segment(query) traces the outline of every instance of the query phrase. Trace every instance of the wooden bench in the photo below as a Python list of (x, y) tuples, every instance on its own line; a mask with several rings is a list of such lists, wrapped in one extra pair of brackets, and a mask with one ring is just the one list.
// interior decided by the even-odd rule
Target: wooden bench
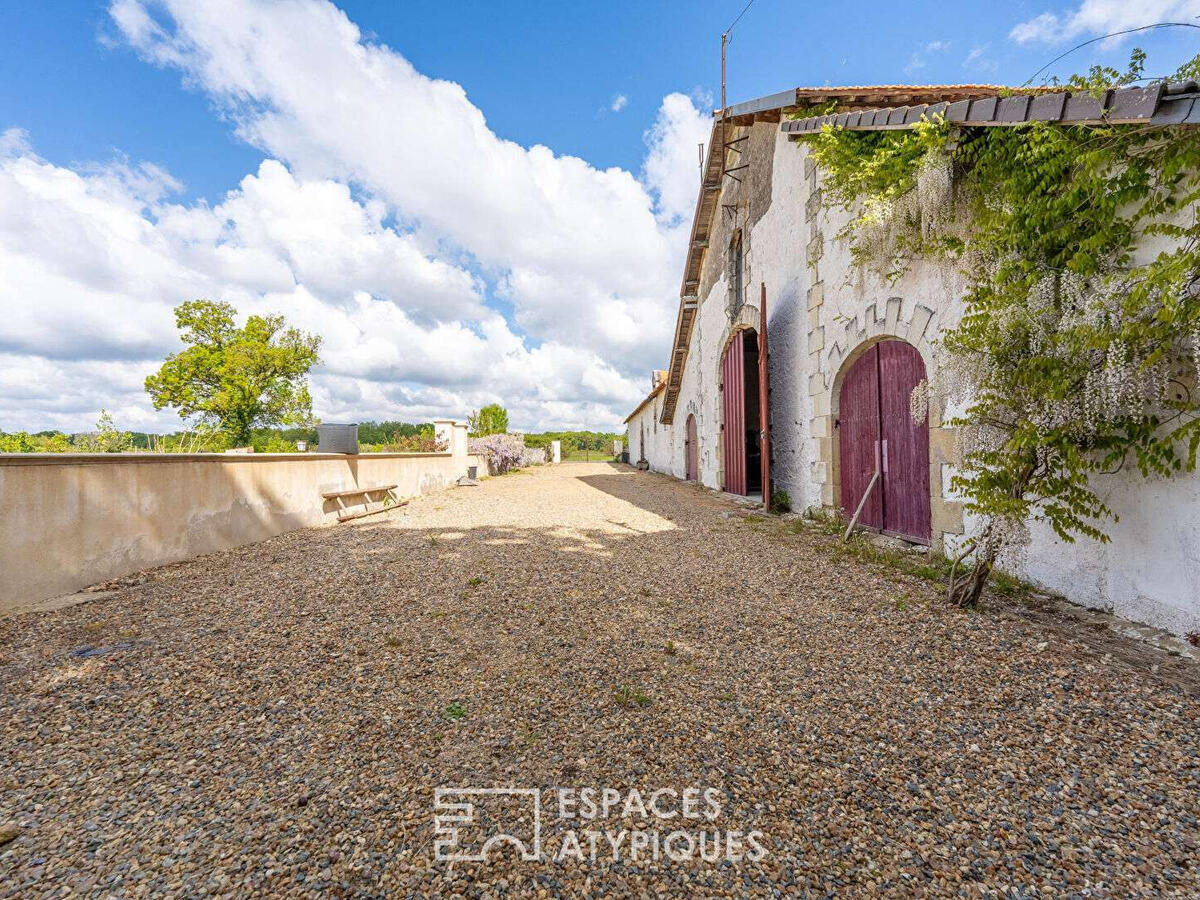
[[(397, 483), (356, 487), (344, 490), (325, 491), (321, 493), (322, 498), (328, 500), (336, 500), (338, 505), (338, 521), (342, 522), (378, 513), (399, 506), (407, 504), (408, 500), (399, 500), (392, 492), (398, 487)], [(345, 505), (344, 497), (364, 496), (364, 504), (362, 509), (353, 509)], [(377, 493), (385, 494), (383, 499), (372, 502), (368, 495)]]

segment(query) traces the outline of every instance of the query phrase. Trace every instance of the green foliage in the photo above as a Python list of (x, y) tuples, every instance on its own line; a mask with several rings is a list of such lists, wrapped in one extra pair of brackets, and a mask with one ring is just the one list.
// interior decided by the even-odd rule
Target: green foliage
[(493, 403), (468, 415), (469, 433), (473, 436), (482, 436), (508, 433), (508, 414), (506, 409), (499, 404)]
[(777, 489), (772, 492), (771, 497), (771, 510), (778, 513), (785, 513), (791, 511), (790, 495), (787, 491)]
[(228, 303), (198, 300), (182, 303), (174, 312), (185, 350), (169, 355), (158, 373), (147, 378), (145, 384), (157, 410), (169, 406), (177, 409), (181, 417), (217, 427), (235, 446), (250, 443), (253, 427), (311, 423), (312, 415), (307, 373), (317, 362), (321, 338), (286, 327), (283, 316), (249, 316), (244, 327), (235, 326), (235, 308)]
[(0, 453), (104, 453), (129, 452), (135, 449), (134, 435), (116, 428), (113, 418), (107, 411), (101, 410), (95, 431), (69, 435), (56, 431), (45, 431), (34, 434), (23, 432), (8, 434), (0, 433)]
[(460, 720), (466, 717), (467, 713), (465, 705), (458, 701), (453, 701), (446, 706), (443, 711), (443, 718), (447, 721), (451, 722)]
[(614, 701), (622, 708), (644, 707), (649, 705), (651, 701), (650, 697), (639, 688), (625, 684), (618, 688), (614, 694)]
[(95, 431), (78, 435), (74, 439), (74, 449), (79, 452), (100, 453), (130, 452), (133, 448), (133, 438), (131, 434), (117, 429), (112, 416), (105, 410), (101, 410)]
[[(1193, 130), (1128, 125), (1072, 126), (1040, 123), (1012, 128), (975, 128), (953, 133), (940, 121), (910, 131), (863, 133), (829, 130), (811, 139), (814, 156), (825, 171), (827, 200), (858, 210), (851, 228), (860, 240), (871, 222), (902, 207), (909, 215), (896, 225), (888, 256), (893, 276), (915, 257), (942, 254), (958, 260), (969, 279), (965, 316), (943, 339), (952, 391), (970, 399), (968, 408), (953, 423), (970, 436), (963, 469), (952, 484), (987, 524), (968, 548), (977, 554), (971, 583), (951, 587), (957, 600), (973, 603), (1000, 549), (1024, 540), (1023, 522), (1042, 518), (1067, 542), (1081, 535), (1107, 542), (1101, 524), (1113, 514), (1095, 489), (1095, 476), (1128, 467), (1147, 475), (1168, 476), (1195, 468), (1200, 440), (1200, 407), (1194, 394), (1200, 334), (1200, 143)], [(924, 166), (952, 166), (954, 216), (914, 222), (911, 202)], [(1126, 73), (1100, 67), (1067, 83), (1075, 90), (1097, 90), (1140, 79), (1145, 56), (1137, 51)], [(1134, 251), (1158, 239), (1153, 256)], [(1200, 69), (1200, 56), (1184, 69)]]
[(532, 448), (549, 447), (552, 441), (559, 440), (563, 460), (578, 459), (613, 459), (612, 449), (615, 441), (624, 441), (622, 434), (588, 431), (561, 431), (525, 435), (525, 445)]

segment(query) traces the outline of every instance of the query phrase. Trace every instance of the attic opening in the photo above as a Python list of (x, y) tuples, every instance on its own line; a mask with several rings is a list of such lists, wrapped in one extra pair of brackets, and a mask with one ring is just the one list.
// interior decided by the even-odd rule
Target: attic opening
[(758, 335), (756, 330), (748, 328), (737, 333), (729, 342), (722, 363), (722, 438), (725, 491), (743, 495), (762, 494), (761, 460), (761, 431), (759, 403)]

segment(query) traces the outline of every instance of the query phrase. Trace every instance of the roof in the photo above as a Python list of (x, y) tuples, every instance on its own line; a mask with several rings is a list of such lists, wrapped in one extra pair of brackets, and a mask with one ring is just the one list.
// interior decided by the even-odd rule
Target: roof
[(666, 386), (666, 381), (660, 383), (652, 389), (645, 399), (634, 409), (624, 421), (626, 425), (660, 394), (662, 393)]
[(909, 106), (845, 112), (785, 121), (779, 126), (782, 132), (797, 136), (819, 132), (825, 125), (850, 130), (896, 130), (910, 128), (922, 120), (942, 116), (949, 123), (977, 127), (1013, 126), (1034, 122), (1047, 122), (1086, 125), (1111, 124), (1200, 125), (1200, 85), (1195, 80), (1146, 86), (1111, 89), (1102, 93), (1059, 91), (945, 101)]
[[(951, 100), (997, 93), (1005, 90), (1005, 86), (986, 84), (933, 85), (898, 85), (797, 87), (786, 91), (729, 106), (727, 111), (731, 124), (749, 124), (745, 119), (750, 116), (780, 111), (790, 107), (798, 107), (836, 100), (844, 108), (870, 107)], [(719, 118), (722, 111), (716, 110), (713, 118)]]
[[(698, 304), (699, 283), (723, 180), (722, 113), (729, 124), (748, 125), (758, 121), (779, 122), (781, 132), (795, 137), (820, 131), (826, 124), (851, 130), (892, 130), (912, 127), (923, 118), (944, 115), (948, 121), (968, 126), (1010, 126), (1039, 121), (1078, 124), (1200, 125), (1200, 86), (1195, 80), (1142, 87), (1115, 88), (1096, 96), (1088, 92), (1056, 91), (1052, 88), (1017, 89), (985, 84), (933, 85), (899, 85), (800, 87), (736, 104), (715, 112), (685, 264), (661, 422), (672, 423)], [(788, 120), (786, 116), (830, 100), (839, 106), (836, 113)], [(655, 394), (651, 394), (630, 417), (640, 411)]]
[[(789, 110), (801, 110), (816, 103), (834, 101), (844, 109), (893, 104), (927, 104), (993, 96), (1005, 88), (997, 85), (903, 85), (798, 87), (783, 92), (728, 106), (726, 111), (728, 123), (745, 126), (756, 121), (780, 122)], [(709, 141), (680, 290), (680, 301), (666, 383), (667, 389), (661, 420), (665, 425), (672, 422), (688, 350), (692, 327), (698, 306), (698, 291), (704, 259), (722, 184), (724, 148), (720, 139), (721, 111), (716, 111)]]

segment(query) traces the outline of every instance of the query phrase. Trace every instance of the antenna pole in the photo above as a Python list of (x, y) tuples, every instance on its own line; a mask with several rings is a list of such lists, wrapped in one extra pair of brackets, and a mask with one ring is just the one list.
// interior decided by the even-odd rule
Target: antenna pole
[(720, 87), (721, 103), (721, 142), (722, 146), (721, 159), (722, 181), (724, 177), (726, 169), (727, 138), (726, 131), (726, 46), (729, 32), (727, 31), (721, 34), (721, 83)]

